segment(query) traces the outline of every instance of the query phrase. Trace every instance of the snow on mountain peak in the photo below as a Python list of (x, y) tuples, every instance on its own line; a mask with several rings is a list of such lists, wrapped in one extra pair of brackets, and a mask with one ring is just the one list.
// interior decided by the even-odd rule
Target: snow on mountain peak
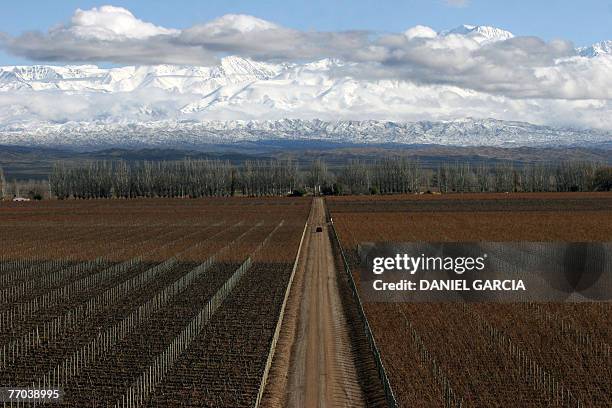
[(51, 80), (60, 78), (60, 75), (52, 67), (40, 65), (35, 65), (33, 66), (17, 66), (13, 68), (12, 72), (18, 77), (22, 80), (27, 81), (47, 80)]
[(425, 39), (433, 39), (437, 37), (442, 37), (457, 36), (469, 38), (482, 45), (489, 43), (507, 40), (514, 37), (514, 34), (508, 31), (498, 28), (490, 26), (478, 26), (465, 24), (450, 30), (446, 30), (438, 32), (429, 27), (420, 25), (415, 26), (405, 31), (404, 35), (410, 40), (418, 38)]
[(282, 68), (279, 65), (253, 61), (253, 60), (237, 56), (228, 56), (222, 58), (220, 64), (220, 69), (227, 75), (249, 75), (259, 79), (269, 79), (279, 74)]
[(237, 56), (228, 56), (221, 59), (219, 64), (211, 67), (203, 66), (157, 65), (129, 66), (110, 68), (99, 68), (93, 65), (71, 66), (55, 66), (45, 65), (0, 67), (0, 91), (13, 91), (21, 89), (31, 89), (39, 91), (54, 90), (69, 92), (128, 92), (145, 88), (157, 88), (179, 93), (207, 94), (217, 87), (232, 84), (246, 83), (259, 80), (268, 80), (280, 74), (288, 65), (259, 62)]
[(441, 32), (440, 34), (445, 36), (455, 34), (466, 36), (471, 38), (481, 44), (492, 43), (490, 42), (504, 41), (513, 38), (514, 34), (508, 31), (498, 28), (490, 26), (480, 26), (464, 24), (453, 29)]
[[(30, 126), (0, 126), (0, 144), (63, 147), (82, 149), (118, 147), (198, 147), (205, 143), (222, 144), (250, 143), (260, 141), (278, 141), (282, 143), (293, 141), (320, 140), (337, 143), (382, 144), (432, 144), (458, 146), (501, 146), (505, 147), (528, 146), (561, 146), (588, 145), (609, 142), (609, 137), (605, 132), (576, 130), (533, 125), (522, 122), (509, 122), (492, 119), (466, 119), (454, 121), (434, 121), (400, 122), (369, 120), (340, 120), (324, 121), (316, 119), (310, 120), (284, 118), (277, 120), (221, 120), (187, 121), (163, 120), (132, 122), (88, 122), (40, 123)], [(142, 113), (151, 117), (152, 108), (142, 106)]]
[(596, 57), (602, 55), (612, 55), (612, 40), (605, 40), (607, 41), (602, 41), (594, 44), (588, 47), (579, 48), (578, 51), (579, 55), (586, 57)]

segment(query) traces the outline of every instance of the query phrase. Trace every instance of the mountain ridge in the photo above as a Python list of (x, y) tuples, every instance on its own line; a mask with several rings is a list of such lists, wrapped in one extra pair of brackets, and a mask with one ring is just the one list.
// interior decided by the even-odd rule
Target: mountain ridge
[[(449, 84), (422, 85), (399, 80), (369, 78), (365, 79), (333, 74), (342, 69), (351, 68), (352, 63), (332, 58), (300, 63), (276, 62), (261, 62), (237, 56), (225, 56), (214, 66), (164, 65), (146, 65), (103, 68), (93, 65), (41, 65), (0, 67), (0, 97), (10, 101), (0, 105), (0, 143), (12, 144), (25, 143), (36, 145), (120, 146), (141, 143), (146, 146), (205, 143), (229, 143), (277, 138), (283, 140), (321, 139), (347, 143), (435, 143), (464, 146), (489, 144), (493, 146), (518, 146), (591, 144), (611, 141), (609, 131), (529, 124), (541, 122), (526, 117), (524, 122), (511, 121), (517, 116), (493, 119), (486, 106), (479, 110), (479, 102), (472, 111), (464, 108), (463, 99), (478, 98), (478, 91)], [(515, 37), (511, 32), (491, 26), (463, 25), (454, 29), (432, 34), (438, 36), (465, 36), (482, 45), (510, 40)], [(576, 58), (595, 58), (612, 61), (612, 40), (576, 49)], [(482, 93), (483, 97), (499, 106), (499, 112), (505, 112), (504, 97)], [(252, 26), (238, 19), (235, 24), (248, 31)], [(438, 106), (441, 99), (448, 101), (450, 107), (446, 111)], [(466, 119), (455, 119), (458, 111)]]
[(0, 127), (0, 144), (56, 147), (95, 148), (126, 147), (177, 147), (207, 145), (226, 145), (274, 141), (292, 143), (317, 141), (351, 145), (412, 145), (485, 146), (510, 147), (527, 146), (533, 147), (550, 146), (589, 146), (608, 145), (612, 139), (608, 132), (542, 126), (521, 122), (466, 118), (461, 120), (439, 121), (401, 122), (368, 120), (332, 121), (293, 119), (248, 121), (244, 120), (197, 122), (193, 121), (166, 121), (122, 123), (83, 123), (73, 122), (41, 126), (31, 129), (16, 127)]

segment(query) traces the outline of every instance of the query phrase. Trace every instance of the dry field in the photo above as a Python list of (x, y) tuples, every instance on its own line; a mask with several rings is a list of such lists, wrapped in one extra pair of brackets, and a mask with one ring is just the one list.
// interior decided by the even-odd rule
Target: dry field
[[(476, 407), (530, 407), (557, 406), (612, 407), (612, 308), (609, 303), (571, 304), (429, 304), (365, 303), (364, 307), (382, 355), (383, 362), (400, 406), (415, 407), (461, 406)], [(360, 197), (340, 197), (327, 200), (328, 208), (348, 257), (355, 280), (359, 280), (356, 244), (369, 241), (590, 241), (612, 241), (612, 193), (573, 194), (491, 194)]]
[(16, 387), (61, 387), (66, 391), (61, 406), (79, 407), (124, 405), (129, 406), (252, 406), (256, 398), (282, 301), (310, 206), (310, 199), (252, 199), (217, 198), (204, 200), (157, 199), (129, 200), (55, 201), (0, 204), (0, 342), (0, 384)]

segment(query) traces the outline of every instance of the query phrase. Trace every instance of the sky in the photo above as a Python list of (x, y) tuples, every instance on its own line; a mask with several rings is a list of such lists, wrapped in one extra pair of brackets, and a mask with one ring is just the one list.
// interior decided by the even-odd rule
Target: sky
[[(569, 40), (578, 46), (585, 46), (601, 40), (612, 39), (612, 0), (513, 0), (405, 0), (397, 1), (339, 0), (311, 0), (307, 1), (263, 0), (258, 1), (246, 0), (174, 0), (124, 1), (118, 0), (111, 2), (64, 0), (60, 1), (30, 0), (5, 2), (0, 13), (0, 31), (14, 36), (33, 30), (44, 32), (59, 23), (68, 22), (77, 8), (88, 9), (108, 4), (125, 7), (140, 19), (151, 22), (156, 25), (181, 29), (230, 13), (249, 14), (293, 29), (321, 31), (364, 30), (379, 32), (400, 32), (416, 25), (426, 25), (438, 30), (449, 29), (463, 24), (490, 25), (503, 28), (519, 35), (533, 35), (548, 41), (557, 38)], [(0, 65), (26, 64), (30, 63), (28, 59), (0, 51)]]

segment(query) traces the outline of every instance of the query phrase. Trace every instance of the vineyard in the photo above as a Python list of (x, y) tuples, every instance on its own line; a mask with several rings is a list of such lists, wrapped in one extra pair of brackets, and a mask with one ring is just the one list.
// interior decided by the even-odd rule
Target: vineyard
[[(363, 242), (416, 241), (610, 241), (612, 234), (612, 195), (604, 193), (538, 194), (415, 195), (334, 197), (326, 199), (327, 210), (317, 198), (313, 207), (310, 198), (249, 198), (85, 200), (3, 203), (0, 212), (0, 383), (18, 388), (62, 389), (62, 400), (54, 406), (77, 407), (251, 407), (271, 401), (281, 407), (287, 392), (303, 392), (299, 380), (307, 374), (289, 358), (296, 349), (282, 344), (306, 321), (312, 322), (307, 345), (322, 345), (338, 355), (327, 362), (343, 369), (325, 372), (325, 365), (319, 366), (335, 394), (327, 401), (351, 401), (368, 406), (391, 405), (425, 407), (555, 406), (566, 407), (612, 406), (612, 328), (610, 303), (477, 303), (359, 303), (360, 278), (357, 245)], [(337, 279), (337, 293), (321, 304), (320, 296), (331, 293), (328, 279)], [(288, 330), (282, 332), (279, 317), (287, 306)], [(283, 384), (277, 394), (263, 395), (266, 382), (273, 387)], [(296, 255), (303, 242), (306, 249), (296, 270)], [(356, 285), (345, 275), (343, 253)], [(275, 345), (281, 332), (281, 355), (274, 356)], [(320, 231), (328, 230), (332, 244), (328, 247)], [(293, 302), (286, 303), (294, 274)], [(325, 216), (333, 218), (333, 228), (325, 225)], [(322, 319), (325, 309), (333, 313)]]
[[(612, 406), (612, 306), (608, 303), (555, 304), (547, 303), (500, 304), (418, 303), (366, 303), (364, 308), (382, 357), (382, 361), (399, 406), (422, 407), (446, 406), (451, 407), (532, 406), (603, 407)], [(357, 284), (360, 276), (357, 245), (362, 242), (465, 241), (612, 241), (612, 195), (591, 193), (578, 194), (533, 194), (411, 195), (376, 197), (347, 197), (327, 199), (327, 205)]]
[(65, 392), (59, 406), (74, 407), (99, 406), (133, 407), (202, 406), (253, 406), (257, 398), (278, 317), (310, 207), (310, 199), (249, 199), (214, 198), (206, 200), (146, 200), (49, 201), (42, 203), (3, 204), (0, 208), (0, 291), (0, 382), (11, 387), (60, 388)]

